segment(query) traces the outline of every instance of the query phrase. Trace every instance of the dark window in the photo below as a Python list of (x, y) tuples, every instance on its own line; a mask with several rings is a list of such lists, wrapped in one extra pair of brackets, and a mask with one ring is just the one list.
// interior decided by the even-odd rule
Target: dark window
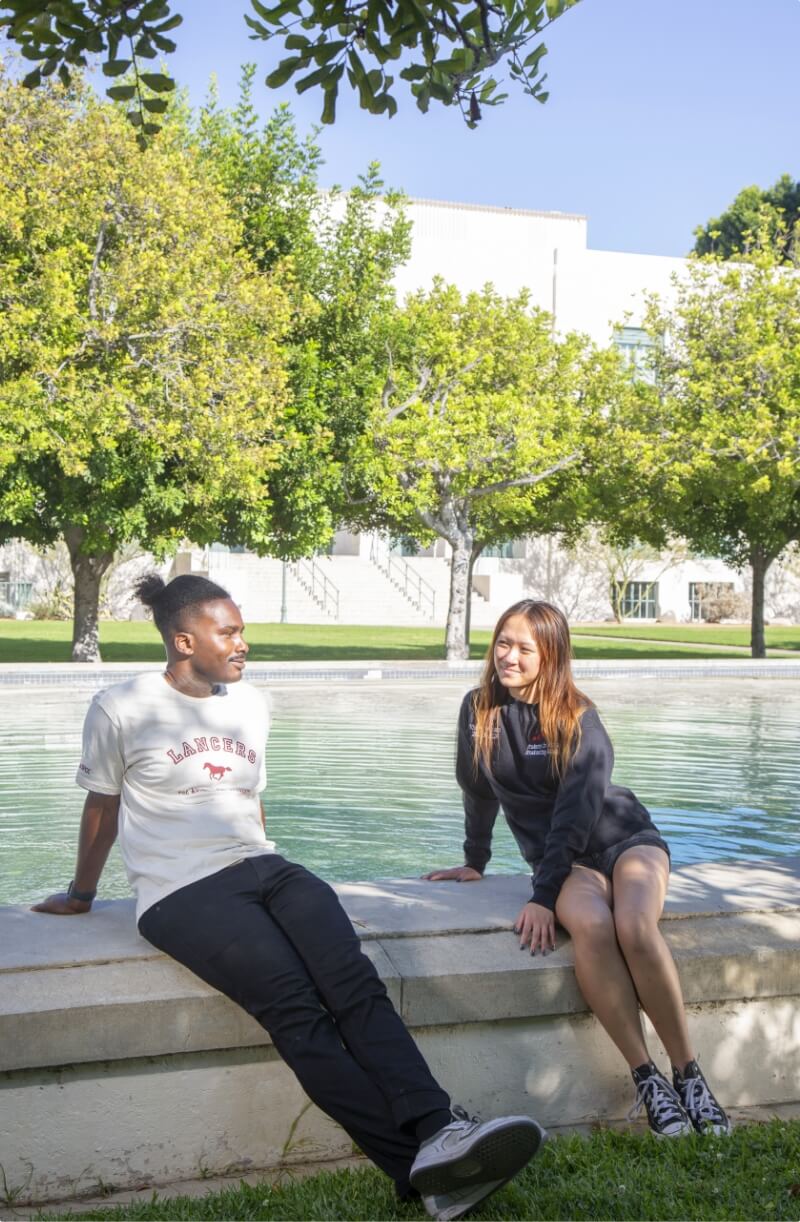
[(626, 583), (612, 583), (611, 590), (612, 606), (623, 618), (642, 619), (656, 619), (658, 614), (658, 582), (630, 581)]

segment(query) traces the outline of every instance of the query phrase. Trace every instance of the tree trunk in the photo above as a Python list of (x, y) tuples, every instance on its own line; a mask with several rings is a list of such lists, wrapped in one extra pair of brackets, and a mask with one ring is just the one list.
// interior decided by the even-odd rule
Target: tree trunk
[(468, 636), (468, 612), (472, 563), (472, 540), (463, 532), (454, 540), (450, 540), (452, 549), (449, 604), (446, 631), (446, 660), (451, 661), (465, 660), (469, 657)]
[(74, 606), (72, 648), (72, 662), (98, 662), (102, 660), (99, 645), (99, 602), (101, 581), (113, 558), (113, 552), (85, 553), (82, 549), (85, 532), (82, 527), (71, 526), (64, 528), (63, 535), (69, 551), (74, 581)]
[(472, 588), (474, 566), (482, 551), (484, 545), (475, 543), (471, 550), (469, 562), (467, 585), (467, 593), (465, 623), (465, 634), (466, 656), (468, 659), (470, 654), (471, 632), (471, 611), (473, 587)]
[(751, 656), (755, 658), (766, 658), (766, 651), (764, 624), (764, 607), (765, 577), (772, 559), (761, 547), (754, 546), (751, 551), (750, 560), (752, 568), (751, 636)]

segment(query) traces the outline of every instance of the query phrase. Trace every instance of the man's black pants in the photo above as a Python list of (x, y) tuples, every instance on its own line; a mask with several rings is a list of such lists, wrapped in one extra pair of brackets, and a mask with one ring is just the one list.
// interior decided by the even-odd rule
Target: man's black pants
[(147, 940), (243, 1007), (267, 1030), (275, 1046), (314, 1103), (338, 1122), (365, 1153), (403, 1188), (419, 1145), (413, 1131), (420, 1118), (451, 1106), (393, 1006), (371, 962), (363, 955), (356, 933), (331, 887), (301, 866), (269, 853), (249, 858), (176, 891), (144, 912), (138, 928)]

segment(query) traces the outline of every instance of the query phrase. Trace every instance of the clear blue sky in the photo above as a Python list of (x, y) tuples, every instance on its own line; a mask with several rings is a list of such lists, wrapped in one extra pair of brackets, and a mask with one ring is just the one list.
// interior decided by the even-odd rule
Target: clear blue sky
[[(386, 182), (419, 197), (583, 213), (589, 217), (589, 244), (596, 248), (679, 255), (691, 248), (693, 226), (719, 213), (746, 184), (769, 185), (784, 171), (800, 179), (797, 99), (800, 52), (800, 0), (584, 0), (548, 31), (550, 100), (543, 106), (520, 94), (486, 114), (477, 131), (466, 130), (457, 112), (434, 104), (426, 117), (419, 114), (410, 96), (400, 95), (400, 112), (392, 120), (360, 111), (354, 97), (342, 96), (336, 126), (322, 131), (323, 183), (349, 185), (370, 160), (380, 160)], [(176, 0), (174, 7), (185, 14), (171, 68), (196, 102), (202, 101), (210, 74), (216, 72), (223, 103), (235, 101), (240, 64), (249, 58), (259, 65), (257, 100), (265, 115), (278, 100), (289, 101), (303, 130), (317, 120), (322, 100), (313, 94), (296, 95), (291, 87), (271, 92), (261, 82), (280, 57), (276, 47), (250, 40), (241, 14), (250, 10), (246, 0)]]

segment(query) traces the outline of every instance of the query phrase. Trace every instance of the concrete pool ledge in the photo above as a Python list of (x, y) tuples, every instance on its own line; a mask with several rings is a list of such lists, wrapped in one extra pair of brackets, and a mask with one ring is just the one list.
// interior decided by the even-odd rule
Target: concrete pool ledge
[[(345, 1134), (311, 1106), (255, 1021), (141, 940), (134, 929), (132, 900), (100, 902), (89, 916), (70, 919), (41, 916), (20, 907), (0, 909), (0, 1165), (19, 1202), (61, 1199), (90, 1192), (99, 1184), (121, 1188), (344, 1157), (352, 1151)], [(560, 934), (556, 954), (543, 958), (520, 953), (509, 925), (530, 892), (527, 876), (495, 877), (476, 884), (428, 884), (412, 879), (340, 884), (337, 889), (388, 989), (442, 1082), (461, 1104), (484, 1113), (529, 1111), (549, 1126), (621, 1121), (632, 1101), (625, 1067), (584, 1004), (575, 982), (570, 941)], [(735, 1109), (782, 1107), (800, 1100), (800, 856), (682, 867), (673, 872), (664, 930), (678, 964), (700, 1057), (721, 1098)]]

